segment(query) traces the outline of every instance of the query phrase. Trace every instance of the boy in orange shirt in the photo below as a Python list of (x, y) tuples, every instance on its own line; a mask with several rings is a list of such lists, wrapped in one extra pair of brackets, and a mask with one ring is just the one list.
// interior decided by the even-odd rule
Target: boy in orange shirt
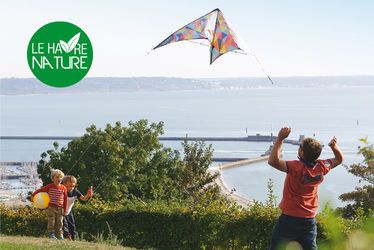
[(61, 170), (55, 169), (51, 171), (51, 180), (54, 182), (39, 189), (32, 193), (32, 200), (37, 193), (42, 192), (47, 192), (49, 196), (50, 200), (48, 208), (47, 207), (48, 223), (47, 230), (51, 239), (58, 239), (63, 240), (63, 217), (67, 211), (67, 190), (65, 186), (61, 184), (64, 174)]
[(307, 138), (303, 140), (298, 151), (298, 156), (299, 160), (289, 161), (280, 160), (281, 149), (283, 142), (291, 132), (291, 128), (284, 127), (280, 129), (277, 139), (269, 157), (268, 164), (279, 170), (287, 173), (284, 185), (282, 201), (279, 206), (282, 211), (282, 215), (279, 218), (273, 232), (270, 249), (277, 249), (280, 243), (285, 243), (291, 241), (296, 241), (305, 249), (317, 249), (316, 239), (317, 233), (317, 229), (315, 217), (318, 206), (318, 186), (322, 183), (324, 176), (333, 168), (342, 163), (343, 159), (343, 154), (337, 144), (337, 140), (334, 136), (329, 144), (335, 158), (324, 160), (317, 160), (322, 150), (322, 145), (316, 140), (311, 138)]

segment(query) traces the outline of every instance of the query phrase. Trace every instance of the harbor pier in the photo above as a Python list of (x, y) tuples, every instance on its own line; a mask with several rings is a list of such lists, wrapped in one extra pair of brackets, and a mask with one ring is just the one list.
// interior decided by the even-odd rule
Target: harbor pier
[[(159, 137), (159, 141), (211, 141), (209, 142), (215, 141), (248, 142), (271, 142), (275, 141), (278, 137), (271, 135), (265, 135), (257, 134), (255, 135), (249, 135), (245, 137), (191, 137), (187, 136), (183, 137), (173, 137), (163, 136)], [(69, 140), (69, 141), (80, 137), (78, 136), (16, 136), (10, 135), (8, 136), (0, 136), (0, 140)], [(298, 140), (286, 139), (285, 138), (284, 143), (286, 143), (295, 145), (299, 145), (302, 140), (304, 139), (304, 135), (300, 135)]]

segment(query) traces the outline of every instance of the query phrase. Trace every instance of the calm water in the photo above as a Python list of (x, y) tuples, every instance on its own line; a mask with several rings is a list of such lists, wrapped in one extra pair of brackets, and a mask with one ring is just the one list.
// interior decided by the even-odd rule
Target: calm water
[[(125, 124), (130, 120), (147, 119), (151, 121), (165, 121), (165, 135), (170, 136), (232, 136), (242, 136), (259, 133), (263, 134), (276, 133), (281, 126), (292, 126), (291, 139), (297, 139), (300, 134), (314, 136), (326, 144), (333, 135), (337, 136), (340, 144), (346, 156), (346, 165), (363, 160), (356, 153), (360, 137), (368, 136), (370, 141), (374, 142), (374, 87), (347, 87), (343, 88), (305, 88), (291, 89), (280, 88), (237, 90), (161, 92), (143, 92), (112, 94), (69, 94), (10, 96), (1, 96), (1, 135), (69, 135), (78, 136), (83, 134), (86, 127), (93, 123), (100, 127), (119, 120)], [(263, 201), (266, 199), (266, 185), (269, 178), (274, 179), (276, 195), (281, 196), (284, 174), (273, 169), (265, 162), (223, 171), (225, 183), (230, 187), (236, 189), (238, 194)], [(42, 152), (51, 147), (52, 141), (1, 141), (0, 161), (37, 161)], [(328, 174), (325, 181), (320, 188), (320, 196), (322, 200), (331, 200), (333, 204), (340, 205), (337, 197), (342, 193), (352, 190), (359, 183), (356, 178), (348, 174), (343, 167), (338, 167)], [(218, 142), (213, 144), (215, 156), (240, 157), (258, 156), (268, 148), (269, 143), (225, 142)], [(284, 145), (284, 159), (295, 159), (297, 147), (290, 145)], [(164, 145), (181, 150), (180, 142), (168, 142)], [(328, 147), (325, 147), (322, 157), (331, 157)], [(59, 145), (66, 145), (68, 141), (61, 141)]]

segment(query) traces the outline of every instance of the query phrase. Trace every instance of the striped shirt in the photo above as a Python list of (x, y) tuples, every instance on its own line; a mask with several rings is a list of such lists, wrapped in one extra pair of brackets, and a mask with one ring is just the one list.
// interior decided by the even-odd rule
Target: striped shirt
[(57, 186), (52, 183), (51, 183), (35, 191), (32, 195), (33, 196), (40, 192), (47, 192), (48, 194), (50, 199), (49, 206), (58, 207), (63, 207), (66, 214), (68, 206), (67, 201), (67, 191), (65, 186), (60, 184), (61, 185)]

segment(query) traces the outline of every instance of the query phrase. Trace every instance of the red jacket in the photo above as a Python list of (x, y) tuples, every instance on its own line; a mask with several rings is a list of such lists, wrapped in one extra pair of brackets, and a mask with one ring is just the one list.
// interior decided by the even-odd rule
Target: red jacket
[(67, 211), (67, 190), (65, 186), (61, 184), (57, 187), (55, 184), (51, 183), (33, 192), (32, 196), (34, 196), (38, 193), (43, 192), (47, 192), (49, 196), (50, 199), (49, 206), (59, 207), (63, 207), (64, 209), (64, 213), (68, 212)]

